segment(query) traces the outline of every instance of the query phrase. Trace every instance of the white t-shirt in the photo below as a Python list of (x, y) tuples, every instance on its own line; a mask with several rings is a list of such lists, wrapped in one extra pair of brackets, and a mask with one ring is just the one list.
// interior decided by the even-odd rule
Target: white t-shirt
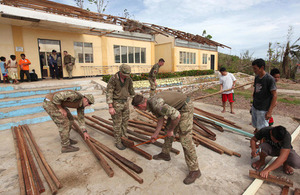
[[(227, 75), (223, 76), (222, 74), (219, 80), (220, 84), (221, 85), (223, 86), (223, 90), (226, 90), (232, 88), (233, 84), (233, 83), (236, 79), (233, 74), (232, 74), (228, 72), (227, 71)], [(221, 94), (227, 94), (234, 93), (234, 91), (232, 90), (224, 92)]]

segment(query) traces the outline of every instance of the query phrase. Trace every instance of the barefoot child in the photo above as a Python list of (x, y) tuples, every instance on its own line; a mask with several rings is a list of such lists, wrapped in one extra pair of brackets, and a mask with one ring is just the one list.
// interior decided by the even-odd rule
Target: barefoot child
[(234, 90), (233, 92), (234, 86), (235, 88), (236, 79), (233, 74), (230, 73), (225, 70), (227, 69), (223, 67), (219, 69), (221, 70), (220, 71), (221, 75), (219, 82), (220, 80), (220, 91), (231, 89), (233, 90), (228, 91), (222, 93), (222, 104), (223, 108), (222, 113), (223, 113), (226, 111), (226, 107), (225, 109), (227, 98), (230, 104), (230, 112), (231, 114), (235, 114), (233, 110), (234, 94)]
[(18, 84), (20, 82), (17, 80), (18, 76), (17, 70), (18, 62), (16, 60), (16, 56), (14, 55), (10, 55), (10, 58), (12, 59), (8, 60), (7, 69), (8, 67), (8, 74), (13, 81), (14, 84)]
[[(250, 140), (251, 150), (251, 156), (253, 157), (260, 156), (260, 159), (251, 165), (254, 169), (258, 170), (265, 165), (265, 158), (268, 156), (278, 156), (278, 158), (269, 166), (260, 172), (260, 176), (266, 178), (268, 177), (270, 171), (272, 171), (278, 168), (283, 164), (283, 170), (287, 175), (291, 175), (294, 173), (293, 168), (300, 169), (300, 156), (296, 153), (291, 144), (291, 136), (284, 126), (277, 126), (275, 127), (267, 127), (263, 128), (256, 133)], [(260, 154), (257, 153), (256, 142), (264, 138), (265, 138), (265, 142), (259, 145), (261, 150)]]
[(1, 63), (0, 61), (0, 66), (3, 77), (3, 83), (6, 83), (6, 81), (9, 82), (8, 80), (7, 67), (6, 62), (5, 64), (6, 58), (2, 56), (0, 58)]

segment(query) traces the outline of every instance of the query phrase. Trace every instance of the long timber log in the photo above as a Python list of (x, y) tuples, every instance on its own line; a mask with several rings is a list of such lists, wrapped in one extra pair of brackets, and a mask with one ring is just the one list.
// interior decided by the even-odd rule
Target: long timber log
[[(139, 129), (153, 134), (155, 131), (155, 129), (152, 129), (148, 128), (138, 125), (130, 123), (128, 125), (132, 127), (138, 128)], [(160, 135), (164, 135), (165, 133), (162, 131), (159, 132)]]
[(150, 127), (156, 128), (157, 125), (148, 123), (146, 122), (141, 121), (137, 120), (131, 120), (131, 119), (127, 121), (130, 123), (132, 123), (140, 125), (144, 125)]
[(199, 139), (195, 136), (193, 136), (194, 141), (196, 142), (196, 146), (198, 146), (200, 144), (205, 147), (214, 151), (220, 154), (224, 154), (224, 151), (218, 148), (203, 140)]
[(137, 112), (143, 116), (149, 119), (155, 121), (153, 122), (157, 122), (157, 119), (154, 118), (148, 115), (137, 109), (135, 109), (136, 111)]
[(59, 180), (58, 179), (54, 172), (50, 166), (47, 162), (44, 156), (40, 150), (30, 130), (28, 126), (29, 125), (24, 125), (27, 132), (30, 137), (30, 138), (36, 149), (43, 163), (51, 178), (54, 182), (57, 188), (59, 189), (63, 187)]
[(220, 126), (215, 124), (214, 122), (207, 120), (203, 118), (198, 117), (194, 115), (194, 119), (195, 118), (199, 121), (201, 121), (207, 123), (211, 125), (221, 132), (225, 132), (224, 131), (223, 127)]
[(56, 194), (57, 192), (57, 188), (53, 181), (52, 180), (50, 175), (44, 165), (34, 145), (31, 139), (30, 138), (29, 133), (28, 135), (27, 131), (25, 127), (24, 135), (25, 135), (32, 150), (38, 164), (42, 173), (43, 174), (46, 181), (47, 182), (52, 194)]
[(291, 187), (293, 187), (293, 181), (292, 181), (288, 179), (282, 178), (276, 177), (278, 176), (271, 175), (269, 174), (267, 178), (265, 178), (261, 177), (259, 172), (254, 170), (249, 170), (249, 177), (259, 179), (270, 182), (280, 185)]
[(34, 180), (36, 184), (37, 190), (40, 193), (45, 192), (45, 188), (41, 179), (37, 170), (37, 168), (34, 161), (29, 148), (26, 141), (24, 134), (24, 130), (22, 125), (20, 128), (20, 134), (22, 138), (24, 141), (24, 148), (27, 155), (28, 160), (30, 165), (33, 177)]
[(106, 146), (93, 138), (90, 138), (93, 143), (98, 146), (102, 148), (106, 151), (108, 152), (117, 159), (129, 168), (136, 172), (137, 173), (142, 173), (143, 171), (143, 169), (141, 167), (130, 161), (116, 152)]
[(205, 132), (214, 137), (216, 137), (216, 134), (211, 131), (198, 121), (194, 119), (193, 121), (194, 123), (195, 124), (200, 128), (204, 130)]
[(115, 159), (112, 155), (97, 145), (94, 146), (108, 158), (118, 166), (129, 175), (141, 184), (143, 183), (143, 179), (141, 178), (136, 174), (132, 171), (130, 170), (120, 162)]
[[(88, 138), (87, 140), (85, 140), (86, 143), (92, 152), (99, 161), (100, 164), (109, 177), (113, 177), (114, 173), (112, 169), (104, 158), (101, 154), (95, 147)], [(73, 123), (73, 129), (79, 133), (84, 140), (84, 136), (79, 126), (74, 122)]]
[[(22, 158), (24, 159), (25, 167), (25, 169), (23, 171), (27, 172), (25, 174), (26, 175), (24, 176), (28, 178), (27, 182), (28, 182), (26, 186), (26, 193), (29, 194), (34, 195), (40, 193), (37, 190), (33, 177), (30, 166), (29, 162), (25, 149), (24, 144), (24, 140), (22, 138), (21, 133), (20, 126), (18, 126), (16, 134), (17, 136), (18, 141), (20, 145), (20, 147), (22, 154)], [(25, 181), (26, 181), (26, 179), (25, 177)], [(24, 172), (22, 173), (24, 174)]]
[(13, 135), (14, 143), (16, 154), (17, 162), (18, 176), (20, 192), (20, 195), (24, 195), (26, 194), (25, 189), (25, 183), (23, 175), (21, 162), (20, 153), (18, 146), (17, 138), (16, 137), (15, 130), (17, 127), (13, 126), (15, 127), (11, 127), (12, 135)]

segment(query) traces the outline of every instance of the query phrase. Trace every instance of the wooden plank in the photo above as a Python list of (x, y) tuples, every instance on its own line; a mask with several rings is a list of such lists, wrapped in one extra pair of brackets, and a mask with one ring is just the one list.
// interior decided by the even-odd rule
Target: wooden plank
[(20, 195), (24, 195), (26, 194), (25, 189), (25, 185), (23, 175), (21, 162), (20, 153), (18, 146), (17, 140), (15, 132), (17, 127), (13, 126), (15, 127), (11, 127), (12, 135), (13, 135), (14, 143), (16, 154), (17, 162), (18, 176), (20, 192)]
[(53, 181), (52, 181), (51, 177), (43, 163), (30, 137), (25, 128), (24, 134), (26, 137), (31, 148), (36, 159), (42, 173), (43, 174), (46, 181), (47, 182), (52, 194), (56, 194), (57, 192), (57, 188)]
[(43, 163), (51, 178), (54, 182), (57, 188), (59, 189), (63, 187), (59, 180), (58, 179), (54, 172), (50, 166), (47, 162), (44, 156), (38, 146), (32, 134), (32, 133), (29, 128), (28, 125), (24, 125), (26, 130), (26, 131), (30, 137), (31, 140), (38, 153), (38, 154), (40, 157)]
[(266, 181), (280, 185), (291, 187), (293, 187), (293, 181), (283, 178), (280, 178), (276, 176), (268, 174), (270, 175), (266, 178), (264, 178), (260, 176), (260, 172), (253, 170), (249, 170), (249, 177), (250, 177), (263, 180)]
[(288, 195), (289, 191), (289, 187), (287, 186), (285, 186), (282, 188), (281, 195)]
[(80, 134), (83, 140), (84, 140), (90, 149), (95, 156), (99, 161), (100, 164), (109, 177), (113, 177), (114, 176), (114, 172), (110, 166), (101, 154), (95, 147), (91, 142), (89, 139), (85, 140), (84, 139), (84, 136), (80, 128), (76, 122), (74, 121), (72, 126), (75, 131)]

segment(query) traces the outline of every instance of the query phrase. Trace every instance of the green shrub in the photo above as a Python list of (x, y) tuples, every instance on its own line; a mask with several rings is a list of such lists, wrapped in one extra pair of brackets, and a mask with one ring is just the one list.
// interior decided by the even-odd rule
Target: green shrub
[[(180, 77), (193, 76), (210, 75), (214, 73), (214, 70), (188, 70), (190, 71), (174, 72), (158, 73), (157, 78), (157, 79), (170, 78)], [(133, 81), (146, 80), (148, 79), (149, 74), (147, 73), (142, 73), (140, 74), (131, 74), (130, 77), (131, 77)], [(108, 82), (110, 78), (113, 75), (104, 75), (103, 77), (103, 81), (106, 82)]]

